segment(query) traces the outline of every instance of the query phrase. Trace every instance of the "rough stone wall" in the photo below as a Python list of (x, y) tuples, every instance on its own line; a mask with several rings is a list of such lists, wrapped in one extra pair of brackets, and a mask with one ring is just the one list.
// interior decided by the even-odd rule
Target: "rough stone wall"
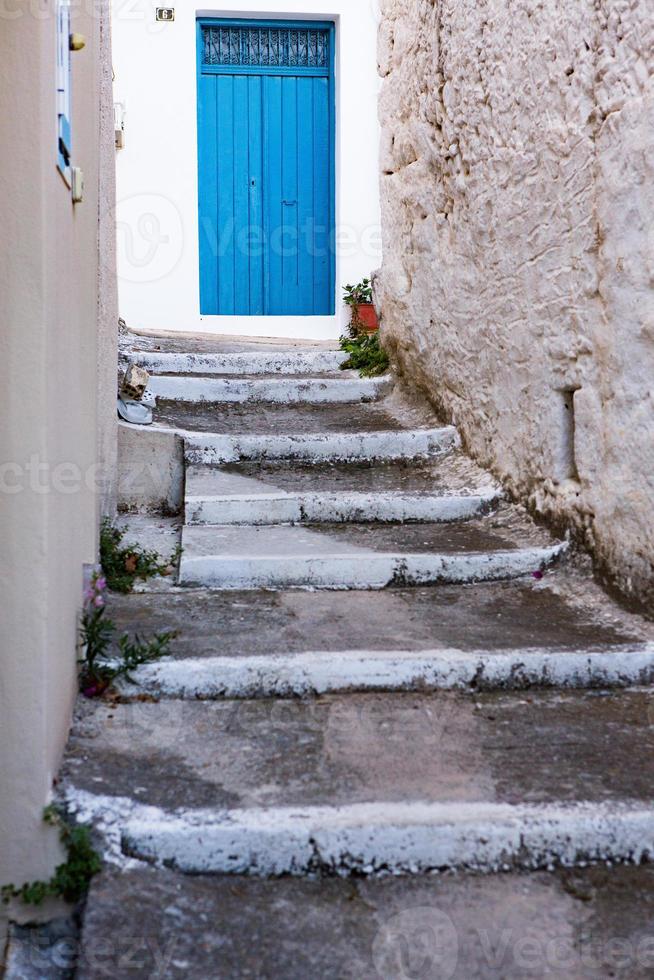
[(376, 286), (383, 309), (383, 334), (400, 370), (411, 376), (459, 427), (470, 452), (502, 478), (509, 489), (555, 523), (574, 528), (621, 591), (652, 604), (654, 591), (654, 19), (650, 0), (383, 0), (380, 36), (384, 264)]

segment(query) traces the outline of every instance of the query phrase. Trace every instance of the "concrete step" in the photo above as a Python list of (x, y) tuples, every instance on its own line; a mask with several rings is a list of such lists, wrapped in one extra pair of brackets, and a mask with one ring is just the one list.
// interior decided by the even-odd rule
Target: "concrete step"
[[(189, 980), (213, 978), (283, 980), (398, 980), (415, 977), (449, 980), (523, 980), (534, 978), (589, 980), (650, 980), (654, 958), (647, 926), (654, 903), (654, 867), (602, 867), (486, 876), (468, 874), (357, 879), (301, 879), (289, 877), (272, 881), (248, 878), (182, 876), (165, 868), (139, 867), (123, 870), (109, 867), (92, 882), (77, 959), (77, 980), (101, 980), (120, 976), (129, 952), (139, 964), (138, 976), (172, 980), (182, 974)], [(47, 962), (48, 948), (33, 942), (25, 944), (33, 962)], [(131, 940), (135, 921), (148, 942)], [(107, 945), (107, 936), (119, 937)]]
[(467, 519), (489, 511), (498, 498), (495, 494), (462, 496), (453, 495), (441, 497), (436, 495), (392, 493), (367, 494), (343, 491), (335, 493), (292, 494), (267, 493), (217, 495), (209, 497), (186, 496), (186, 523), (190, 525), (223, 524), (250, 525), (264, 525), (327, 522), (446, 522)]
[(451, 524), (391, 525), (377, 524), (328, 524), (303, 527), (274, 527), (186, 526), (183, 531), (179, 582), (184, 585), (199, 585), (223, 589), (288, 588), (379, 589), (394, 585), (416, 585), (512, 578), (543, 569), (565, 551), (565, 544), (557, 543), (542, 547), (521, 547), (509, 536), (473, 521), (463, 525)]
[(366, 494), (385, 492), (430, 495), (483, 495), (501, 492), (501, 486), (461, 453), (446, 453), (432, 459), (373, 460), (310, 462), (268, 459), (211, 466), (188, 466), (186, 474), (186, 490), (191, 496), (206, 497), (225, 494), (281, 493), (354, 492)]
[(654, 643), (619, 647), (608, 651), (591, 648), (575, 651), (555, 651), (541, 647), (489, 653), (485, 650), (440, 649), (420, 652), (394, 651), (343, 651), (328, 656), (322, 651), (293, 654), (283, 653), (254, 656), (229, 656), (168, 660), (141, 668), (121, 688), (123, 696), (194, 699), (294, 697), (352, 691), (524, 690), (534, 688), (608, 688), (654, 684)]
[(244, 435), (248, 434), (257, 435), (321, 433), (340, 433), (355, 434), (382, 431), (405, 431), (409, 428), (388, 411), (384, 402), (307, 404), (302, 402), (292, 405), (270, 403), (266, 405), (210, 402), (194, 404), (188, 402), (159, 400), (153, 419), (157, 425), (195, 433)]
[(196, 404), (211, 403), (223, 405), (241, 403), (267, 403), (285, 405), (298, 404), (355, 403), (376, 400), (388, 392), (392, 386), (391, 378), (372, 378), (344, 377), (322, 379), (318, 377), (286, 378), (224, 378), (172, 375), (157, 375), (150, 378), (149, 387), (156, 396), (164, 400)]
[[(539, 650), (551, 657), (573, 657), (588, 651), (610, 655), (611, 663), (624, 667), (624, 684), (637, 680), (636, 669), (628, 666), (623, 655), (629, 649), (640, 653), (654, 642), (654, 627), (616, 607), (567, 563), (542, 578), (460, 585), (442, 585), (437, 588), (400, 588), (376, 592), (226, 591), (180, 589), (166, 594), (109, 594), (108, 614), (121, 631), (144, 634), (171, 629), (178, 633), (171, 648), (175, 660), (198, 661), (220, 658), (250, 660), (319, 653), (328, 665), (347, 652), (352, 656), (392, 652), (438, 659), (455, 650), (464, 655), (502, 658), (507, 654), (515, 665), (515, 685), (521, 686), (521, 659), (527, 651)], [(484, 676), (478, 675), (478, 683), (483, 686)]]
[(312, 462), (265, 459), (252, 462), (227, 463), (220, 466), (189, 466), (186, 475), (187, 487), (193, 496), (213, 496), (217, 493), (250, 493), (259, 488), (264, 492), (303, 493), (350, 491), (361, 493), (394, 492), (432, 494), (485, 494), (491, 492), (499, 493), (502, 488), (489, 474), (480, 469), (461, 453), (448, 453), (432, 459), (369, 460)]
[(599, 603), (586, 593), (584, 607), (571, 600), (579, 586), (569, 564), (542, 578), (474, 585), (343, 593), (175, 591), (166, 595), (110, 596), (109, 614), (121, 631), (143, 634), (172, 628), (177, 632), (169, 658), (132, 674), (138, 686), (123, 685), (124, 697), (220, 698), (291, 697), (350, 690), (523, 690), (533, 687), (588, 688), (651, 684), (654, 680), (654, 628), (647, 629), (605, 600)]
[[(486, 481), (478, 492), (464, 486), (464, 492), (454, 492), (435, 461), (428, 464), (360, 466), (353, 464), (335, 465), (269, 464), (217, 467), (189, 467), (186, 476), (186, 524), (260, 524), (359, 521), (448, 521), (469, 518), (490, 510), (500, 497), (501, 490)], [(445, 465), (452, 483), (451, 465)]]
[[(152, 374), (205, 375), (315, 375), (337, 372), (349, 355), (341, 351), (323, 349), (303, 350), (295, 348), (281, 349), (266, 349), (210, 353), (177, 351), (137, 351), (126, 354), (127, 360), (144, 368)], [(162, 340), (162, 344), (167, 345), (168, 341)]]
[(106, 846), (117, 860), (129, 855), (192, 873), (243, 873), (263, 876), (315, 872), (337, 873), (414, 872), (448, 868), (490, 870), (546, 867), (597, 860), (638, 861), (654, 855), (654, 730), (650, 692), (532, 692), (526, 697), (509, 694), (373, 694), (333, 695), (305, 701), (173, 702), (83, 705), (70, 743), (63, 773), (63, 791), (70, 810), (107, 833)]
[[(323, 431), (310, 429), (289, 434), (238, 434), (230, 435), (210, 432), (202, 433), (181, 430), (185, 440), (185, 457), (187, 465), (214, 465), (247, 461), (288, 460), (307, 462), (336, 462), (418, 459), (437, 455), (459, 447), (460, 441), (456, 428), (449, 426), (433, 428), (364, 430)], [(283, 427), (276, 431), (285, 433)]]

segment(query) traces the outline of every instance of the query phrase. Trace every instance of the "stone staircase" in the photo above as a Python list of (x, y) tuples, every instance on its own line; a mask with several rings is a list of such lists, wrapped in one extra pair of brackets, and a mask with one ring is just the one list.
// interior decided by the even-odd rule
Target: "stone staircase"
[[(326, 877), (335, 876), (349, 889), (364, 875), (375, 930), (407, 910), (434, 906), (451, 916), (465, 880), (433, 877), (444, 870), (485, 873), (484, 902), (515, 900), (517, 922), (539, 925), (539, 907), (519, 900), (541, 881), (550, 909), (565, 906), (562, 872), (526, 880), (519, 872), (584, 867), (597, 862), (639, 862), (654, 854), (654, 706), (648, 690), (654, 679), (654, 646), (651, 625), (615, 606), (594, 583), (585, 562), (505, 499), (499, 486), (460, 452), (458, 434), (384, 380), (368, 381), (338, 370), (341, 354), (321, 349), (246, 344), (224, 351), (218, 342), (158, 351), (142, 340), (129, 356), (155, 374), (156, 427), (184, 435), (186, 484), (179, 582), (111, 599), (110, 613), (122, 627), (143, 632), (173, 628), (179, 633), (170, 659), (142, 670), (114, 702), (81, 702), (60, 783), (62, 796), (79, 819), (94, 822), (109, 866), (92, 888), (83, 939), (90, 944), (116, 921), (124, 923), (135, 892), (145, 905), (158, 895), (172, 913), (150, 928), (160, 937), (194, 929), (205, 938), (171, 962), (161, 976), (408, 977), (371, 953), (367, 926), (350, 939), (351, 961), (337, 948), (329, 964), (316, 944), (297, 935), (295, 960), (287, 957), (264, 923), (276, 900), (286, 904), (289, 936), (312, 909), (327, 945), (349, 915)], [(457, 976), (526, 976), (515, 963), (481, 973), (463, 943), (454, 966)], [(217, 922), (226, 907), (224, 876), (235, 876), (243, 898), (240, 926)], [(421, 897), (398, 900), (386, 877), (416, 875)], [(188, 914), (201, 892), (204, 912), (222, 938), (210, 959), (211, 925), (189, 925)], [(601, 957), (586, 974), (576, 960), (565, 976), (604, 976)], [(252, 962), (240, 931), (252, 930), (262, 958)], [(430, 976), (455, 976), (441, 962)], [(78, 976), (102, 975), (86, 963)], [(582, 923), (567, 907), (563, 919)]]

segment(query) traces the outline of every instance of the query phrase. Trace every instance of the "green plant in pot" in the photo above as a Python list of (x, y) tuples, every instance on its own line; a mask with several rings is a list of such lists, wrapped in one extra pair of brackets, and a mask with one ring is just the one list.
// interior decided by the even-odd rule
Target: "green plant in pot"
[(380, 326), (373, 302), (371, 280), (365, 277), (361, 282), (355, 285), (348, 284), (344, 288), (344, 302), (351, 308), (350, 336), (354, 337), (362, 333), (371, 334), (376, 332)]

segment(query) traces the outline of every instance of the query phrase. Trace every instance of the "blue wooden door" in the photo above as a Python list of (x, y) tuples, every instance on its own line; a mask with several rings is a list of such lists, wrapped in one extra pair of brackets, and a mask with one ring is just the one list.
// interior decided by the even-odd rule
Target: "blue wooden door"
[(203, 20), (198, 21), (198, 114), (200, 282), (201, 313), (207, 315), (333, 315), (335, 300), (333, 249), (334, 198), (333, 24)]

